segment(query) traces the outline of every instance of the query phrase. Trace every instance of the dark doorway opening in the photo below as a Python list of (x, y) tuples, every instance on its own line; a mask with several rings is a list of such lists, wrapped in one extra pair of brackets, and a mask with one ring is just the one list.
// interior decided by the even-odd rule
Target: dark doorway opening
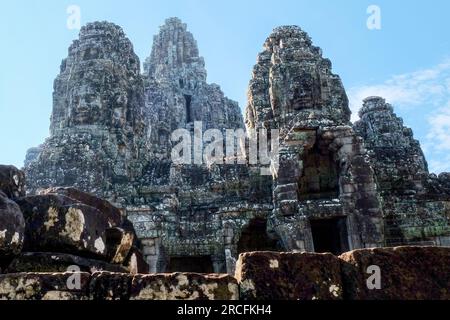
[(205, 273), (214, 273), (212, 261), (210, 256), (181, 256), (179, 257), (170, 257), (166, 272), (170, 273), (177, 272), (184, 272)]
[(333, 154), (329, 149), (329, 145), (322, 141), (320, 141), (314, 145), (315, 146), (306, 152), (303, 158), (303, 170), (302, 175), (298, 183), (299, 189), (299, 200), (313, 200), (337, 198), (339, 194), (339, 181), (338, 166)]
[(265, 251), (281, 251), (280, 245), (278, 240), (270, 238), (267, 232), (267, 221), (264, 219), (254, 219), (250, 221), (248, 226), (242, 230), (241, 236), (237, 245), (237, 250), (239, 254), (244, 252)]
[(340, 218), (313, 220), (310, 221), (311, 228), (315, 252), (320, 253), (324, 253), (329, 252), (336, 255), (339, 255), (349, 250), (347, 235), (348, 235), (347, 231), (346, 218), (340, 216)]
[(191, 123), (192, 121), (192, 109), (191, 111), (192, 96), (190, 95), (184, 95), (185, 100), (186, 112), (186, 121), (187, 123)]

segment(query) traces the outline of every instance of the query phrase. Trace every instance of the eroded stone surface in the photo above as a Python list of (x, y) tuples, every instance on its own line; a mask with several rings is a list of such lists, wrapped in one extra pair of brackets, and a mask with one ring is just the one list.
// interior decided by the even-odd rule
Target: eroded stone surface
[[(30, 193), (51, 187), (63, 186), (72, 187), (114, 200), (119, 203), (124, 200), (120, 197), (133, 192), (132, 182), (142, 169), (140, 155), (146, 156), (146, 140), (136, 138), (147, 136), (144, 115), (144, 87), (140, 72), (140, 62), (133, 50), (133, 46), (120, 27), (111, 23), (103, 22), (95, 22), (82, 27), (79, 37), (70, 47), (68, 57), (62, 61), (60, 73), (54, 82), (53, 107), (50, 129), (51, 135), (39, 149), (39, 155), (30, 156), (25, 170), (29, 180), (27, 186)], [(31, 153), (36, 154), (36, 148)]]
[(108, 220), (111, 227), (118, 227), (122, 225), (122, 214), (120, 210), (109, 202), (105, 200), (88, 193), (78, 190), (74, 188), (66, 187), (55, 187), (44, 190), (39, 193), (42, 195), (53, 194), (57, 194), (62, 195), (75, 200), (84, 204), (95, 208), (101, 212), (102, 214), (106, 216)]
[(134, 300), (237, 300), (239, 296), (237, 281), (229, 275), (224, 275), (212, 274), (208, 275), (192, 274), (175, 273), (173, 274), (137, 275), (133, 279), (131, 289), (131, 299)]
[(448, 246), (450, 242), (450, 203), (449, 176), (446, 172), (438, 176), (429, 173), (428, 166), (419, 142), (415, 140), (411, 129), (403, 125), (403, 120), (394, 113), (393, 107), (380, 97), (368, 97), (359, 113), (361, 119), (354, 126), (355, 130), (364, 140), (365, 145), (369, 152), (371, 165), (375, 171), (379, 193), (383, 199), (383, 214), (384, 228), (386, 232), (385, 243), (392, 246), (406, 244), (437, 245)]
[(139, 273), (146, 274), (150, 272), (149, 265), (145, 259), (143, 254), (139, 248), (133, 246), (129, 251), (128, 255), (125, 259), (124, 264), (127, 268), (131, 274), (137, 274)]
[[(6, 274), (0, 275), (0, 300), (78, 300), (87, 298), (88, 286), (90, 277), (89, 273), (16, 273), (14, 274)], [(71, 286), (74, 275), (79, 279), (79, 288)]]
[[(116, 272), (144, 273), (148, 272), (148, 267), (140, 251), (135, 231), (130, 221), (121, 216), (121, 211), (108, 202), (89, 194), (70, 188), (55, 188), (44, 192), (40, 195), (19, 198), (16, 203), (6, 197), (0, 190), (0, 271), (12, 273), (19, 272), (64, 272), (74, 266), (83, 271), (92, 272), (104, 270)], [(20, 253), (23, 246), (26, 252)]]
[(134, 300), (234, 300), (238, 299), (238, 286), (235, 279), (227, 275), (204, 275), (187, 273), (159, 274), (146, 275), (140, 274), (134, 276), (118, 273), (100, 272), (93, 274), (90, 286), (91, 298), (97, 300), (125, 300), (129, 299)]
[(290, 253), (258, 252), (241, 254), (237, 263), (236, 272), (236, 277), (240, 286), (240, 298), (246, 300), (340, 300), (343, 296), (343, 288), (341, 279), (339, 259), (330, 254)]
[(132, 248), (135, 237), (135, 234), (127, 231), (121, 228), (111, 228), (106, 231), (107, 254), (111, 262), (120, 264), (124, 263)]
[[(157, 274), (141, 274), (117, 273), (104, 271), (91, 273), (13, 273), (0, 275), (0, 299), (23, 300), (49, 299), (54, 300), (85, 299), (98, 300), (231, 300), (376, 300), (449, 300), (450, 278), (449, 274), (450, 249), (434, 247), (398, 247), (390, 248), (362, 249), (348, 252), (338, 257), (328, 254), (257, 252), (242, 254), (237, 264), (236, 279), (228, 275), (187, 273)], [(68, 256), (58, 255), (65, 262), (69, 262)], [(71, 257), (69, 261), (79, 262), (81, 258)]]
[(10, 260), (22, 250), (25, 230), (25, 221), (23, 215), (19, 206), (5, 195), (1, 190), (0, 193), (0, 272), (6, 267)]
[(15, 199), (21, 197), (25, 195), (25, 176), (23, 171), (19, 170), (15, 166), (0, 165), (0, 189), (8, 198)]
[(109, 227), (108, 218), (98, 210), (92, 207), (77, 202), (70, 198), (63, 196), (50, 194), (48, 195), (42, 195), (26, 197), (18, 200), (19, 205), (23, 211), (26, 223), (25, 242), (25, 250), (35, 252), (51, 252), (76, 253), (83, 256), (96, 257), (103, 259), (107, 259), (106, 244), (106, 231)]
[(15, 257), (9, 265), (6, 271), (8, 273), (35, 272), (65, 272), (74, 267), (78, 267), (80, 271), (92, 273), (99, 271), (121, 272), (125, 273), (128, 271), (126, 267), (119, 264), (114, 264), (99, 260), (89, 259), (74, 255), (68, 254), (49, 252), (23, 252)]
[[(296, 26), (284, 26), (275, 29), (264, 44), (264, 50), (258, 56), (249, 87), (249, 99), (246, 111), (246, 125), (249, 130), (263, 128), (280, 130), (279, 170), (273, 172), (273, 195), (274, 209), (270, 217), (274, 232), (280, 237), (286, 250), (330, 252), (337, 253), (346, 251), (351, 247), (362, 247), (381, 246), (383, 242), (383, 228), (381, 208), (377, 194), (374, 172), (367, 160), (367, 155), (362, 139), (356, 135), (351, 126), (347, 96), (339, 76), (333, 73), (331, 62), (323, 57), (321, 49), (313, 45), (308, 34)], [(334, 239), (335, 245), (321, 246), (314, 237), (317, 223), (328, 223), (330, 228), (341, 228), (339, 239)]]
[(97, 300), (128, 300), (130, 296), (130, 292), (131, 284), (133, 276), (129, 274), (106, 272), (97, 272), (92, 275), (91, 281), (89, 287), (90, 299)]
[[(342, 264), (345, 298), (353, 300), (450, 300), (450, 248), (424, 247), (398, 247), (394, 248), (363, 249), (346, 253), (340, 256)], [(369, 279), (373, 274), (373, 270), (368, 273), (368, 268), (372, 266), (378, 267), (380, 272), (380, 289), (369, 290), (368, 284), (375, 285), (375, 278)]]

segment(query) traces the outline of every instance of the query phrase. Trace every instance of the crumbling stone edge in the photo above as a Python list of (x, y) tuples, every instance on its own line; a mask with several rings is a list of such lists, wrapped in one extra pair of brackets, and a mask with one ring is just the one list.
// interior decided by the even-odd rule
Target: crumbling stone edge
[(0, 299), (5, 300), (446, 300), (450, 299), (450, 248), (426, 247), (399, 247), (393, 248), (362, 249), (345, 253), (338, 257), (328, 254), (302, 253), (256, 252), (241, 254), (237, 265), (235, 277), (224, 274), (175, 273), (169, 274), (131, 274), (107, 272), (81, 273), (22, 273), (0, 274)]

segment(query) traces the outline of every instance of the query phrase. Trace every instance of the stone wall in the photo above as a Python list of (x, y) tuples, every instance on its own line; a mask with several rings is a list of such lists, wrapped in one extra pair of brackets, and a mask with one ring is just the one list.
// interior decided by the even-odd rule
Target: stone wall
[[(105, 272), (98, 272), (93, 274), (85, 273), (28, 273), (0, 274), (0, 300), (7, 300), (236, 300), (239, 296), (237, 281), (229, 275), (209, 275), (187, 274), (178, 273), (174, 274), (144, 275), (133, 275)], [(78, 281), (79, 287), (72, 288), (70, 284), (76, 284)]]
[[(289, 300), (450, 300), (450, 249), (431, 247), (400, 247), (396, 248), (363, 249), (345, 253), (338, 257), (329, 254), (257, 252), (241, 254), (236, 269), (236, 278), (228, 275), (185, 273), (159, 274), (129, 274), (108, 272), (80, 273), (20, 273), (0, 274), (0, 299), (19, 300), (239, 300), (257, 300), (262, 301)], [(372, 280), (374, 270), (378, 270), (379, 280)]]
[[(450, 300), (450, 274), (448, 268), (450, 260), (450, 248), (422, 247), (398, 247), (396, 248), (383, 248), (367, 250), (358, 250), (340, 255), (344, 288), (344, 298), (350, 300)], [(380, 272), (380, 289), (370, 289), (366, 283), (376, 284), (368, 278), (372, 275), (374, 265)]]
[[(328, 254), (259, 252), (242, 254), (237, 264), (236, 275), (240, 285), (241, 299), (256, 300), (448, 300), (450, 296), (450, 249), (433, 247), (399, 247), (393, 248), (361, 249), (345, 253), (338, 257)], [(372, 276), (379, 276), (379, 284)]]

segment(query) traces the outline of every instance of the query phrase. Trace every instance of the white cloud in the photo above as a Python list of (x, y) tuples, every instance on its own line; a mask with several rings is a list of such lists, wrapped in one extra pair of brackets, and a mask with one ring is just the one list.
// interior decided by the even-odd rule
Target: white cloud
[(422, 137), (416, 137), (421, 141), (425, 151), (431, 172), (437, 172), (450, 171), (450, 59), (448, 59), (433, 67), (394, 76), (379, 84), (363, 85), (350, 88), (348, 92), (350, 103), (350, 107), (353, 113), (352, 120), (354, 121), (358, 119), (358, 111), (362, 104), (362, 100), (369, 96), (380, 96), (384, 98), (393, 105), (397, 112), (409, 113), (411, 117), (415, 117), (422, 122), (427, 134)]
[(445, 172), (449, 172), (450, 170), (449, 171), (450, 156), (445, 156), (447, 157), (442, 158), (442, 160), (438, 160), (434, 159), (428, 160), (428, 164), (429, 166), (430, 172), (438, 173)]
[(362, 100), (370, 96), (382, 96), (390, 103), (399, 108), (412, 108), (420, 106), (437, 107), (444, 105), (450, 98), (450, 58), (441, 63), (431, 68), (393, 76), (381, 84), (363, 85), (350, 88), (348, 92), (351, 107), (353, 114), (353, 121), (358, 118), (358, 111), (362, 104)]
[(428, 118), (428, 123), (430, 127), (427, 136), (427, 140), (431, 141), (435, 141), (435, 148), (443, 152), (450, 152), (450, 101), (447, 106), (438, 110), (430, 115)]

